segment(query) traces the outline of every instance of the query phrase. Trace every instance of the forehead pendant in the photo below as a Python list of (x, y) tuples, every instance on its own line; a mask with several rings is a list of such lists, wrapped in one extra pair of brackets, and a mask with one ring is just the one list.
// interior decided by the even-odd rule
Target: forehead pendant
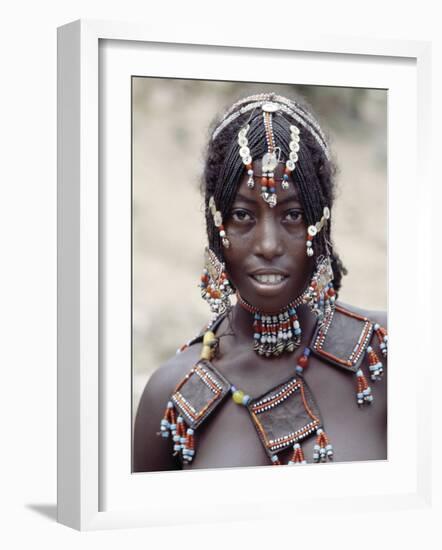
[[(281, 149), (275, 143), (273, 128), (273, 115), (282, 109), (279, 103), (269, 101), (262, 104), (261, 107), (266, 138), (267, 150), (262, 159), (262, 173), (260, 177), (261, 191), (261, 197), (272, 209), (277, 203), (275, 171), (281, 156)], [(289, 158), (286, 160), (284, 172), (281, 183), (282, 190), (287, 190), (289, 187), (289, 178), (295, 167), (298, 160), (298, 152), (300, 147), (299, 128), (291, 124), (290, 129)], [(255, 184), (255, 176), (252, 164), (253, 161), (248, 144), (247, 134), (250, 128), (248, 124), (241, 128), (238, 134), (238, 139), (239, 153), (243, 163), (246, 167), (248, 175), (248, 184), (249, 188), (253, 189)]]

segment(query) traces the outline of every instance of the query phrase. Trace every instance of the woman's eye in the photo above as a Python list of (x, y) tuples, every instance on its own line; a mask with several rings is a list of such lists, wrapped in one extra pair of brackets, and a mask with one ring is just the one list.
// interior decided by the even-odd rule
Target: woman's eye
[(250, 214), (247, 211), (243, 210), (234, 210), (231, 216), (234, 221), (245, 222), (245, 221), (249, 221), (252, 219)]
[(301, 221), (303, 216), (303, 212), (300, 210), (291, 210), (287, 212), (286, 211), (284, 218), (284, 220), (286, 220), (290, 222), (297, 222)]

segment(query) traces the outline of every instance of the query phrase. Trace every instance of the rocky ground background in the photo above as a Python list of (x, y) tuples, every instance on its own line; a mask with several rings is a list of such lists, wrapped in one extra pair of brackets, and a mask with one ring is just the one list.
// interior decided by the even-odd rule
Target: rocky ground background
[(133, 83), (133, 410), (135, 414), (142, 390), (152, 372), (177, 350), (179, 346), (195, 335), (209, 318), (209, 309), (200, 297), (198, 282), (203, 262), (203, 250), (206, 243), (202, 198), (199, 191), (203, 162), (204, 148), (208, 138), (208, 128), (214, 116), (238, 98), (248, 94), (272, 90), (288, 95), (298, 94), (310, 103), (320, 122), (331, 138), (331, 145), (338, 167), (337, 181), (338, 195), (333, 214), (335, 245), (349, 272), (344, 279), (340, 297), (342, 301), (369, 309), (387, 309), (387, 91), (375, 90), (292, 85), (270, 85), (149, 78), (134, 78)]

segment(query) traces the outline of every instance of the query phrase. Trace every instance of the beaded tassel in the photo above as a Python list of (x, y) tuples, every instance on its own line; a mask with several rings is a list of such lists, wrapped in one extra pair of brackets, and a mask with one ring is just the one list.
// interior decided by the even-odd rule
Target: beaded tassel
[(185, 440), (185, 430), (184, 421), (182, 417), (178, 415), (176, 427), (177, 426), (175, 435), (173, 437), (174, 445), (173, 449), (174, 451), (174, 455), (177, 455), (182, 449), (183, 444)]
[(368, 346), (366, 352), (368, 356), (369, 365), (369, 369), (371, 374), (371, 378), (373, 381), (377, 381), (381, 379), (383, 374), (383, 367), (382, 363), (376, 353), (371, 346)]
[(275, 454), (276, 455), (272, 455), (271, 459), (272, 463), (272, 465), (281, 465), (281, 463), (277, 455)]
[(381, 351), (382, 355), (387, 358), (388, 348), (388, 337), (387, 330), (383, 327), (377, 323), (374, 325), (374, 329), (378, 338)]
[(172, 430), (172, 425), (175, 424), (173, 415), (174, 411), (173, 406), (173, 402), (169, 401), (166, 408), (163, 419), (161, 421), (159, 434), (164, 438), (168, 438), (170, 434), (170, 430)]
[(291, 458), (288, 463), (288, 465), (301, 464), (305, 464), (306, 462), (301, 446), (299, 443), (294, 443), (293, 448), (293, 453)]
[(371, 389), (363, 372), (360, 368), (356, 373), (357, 384), (356, 397), (357, 403), (360, 408), (365, 402), (370, 403), (373, 401), (373, 396), (371, 392)]
[(331, 460), (333, 456), (333, 447), (330, 443), (328, 438), (326, 434), (322, 428), (318, 428), (316, 431), (317, 436), (316, 443), (314, 446), (313, 457), (314, 462), (324, 462), (328, 459)]
[(263, 157), (262, 162), (261, 192), (261, 196), (268, 205), (272, 208), (277, 204), (277, 200), (274, 174), (274, 170), (278, 163), (275, 151), (273, 130), (272, 121), (272, 115), (268, 112), (264, 112), (263, 115), (264, 124), (266, 132), (266, 136), (268, 151)]
[(195, 453), (194, 444), (194, 430), (191, 428), (187, 428), (187, 435), (184, 439), (182, 450), (183, 461), (187, 463), (191, 462)]
[(168, 438), (170, 434), (172, 435), (174, 456), (178, 455), (180, 453), (185, 463), (191, 462), (195, 453), (194, 436), (194, 430), (190, 428), (186, 429), (186, 425), (183, 418), (180, 416), (177, 417), (172, 401), (169, 401), (167, 405), (165, 413), (160, 425), (160, 432), (157, 433), (164, 438)]

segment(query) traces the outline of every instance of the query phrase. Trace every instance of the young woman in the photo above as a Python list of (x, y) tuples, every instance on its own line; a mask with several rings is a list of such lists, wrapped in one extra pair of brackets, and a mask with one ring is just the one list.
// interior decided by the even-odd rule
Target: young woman
[[(204, 331), (152, 375), (143, 393), (135, 421), (133, 471), (153, 471), (178, 469), (296, 464), (314, 462), (386, 459), (386, 365), (387, 341), (385, 313), (364, 311), (338, 302), (337, 297), (345, 271), (332, 243), (331, 230), (334, 198), (333, 167), (326, 138), (311, 112), (298, 102), (272, 93), (247, 97), (234, 104), (214, 126), (206, 157), (204, 184), (208, 245), (205, 268), (201, 281), (202, 294), (216, 315)], [(229, 297), (236, 293), (236, 303), (232, 308)]]

